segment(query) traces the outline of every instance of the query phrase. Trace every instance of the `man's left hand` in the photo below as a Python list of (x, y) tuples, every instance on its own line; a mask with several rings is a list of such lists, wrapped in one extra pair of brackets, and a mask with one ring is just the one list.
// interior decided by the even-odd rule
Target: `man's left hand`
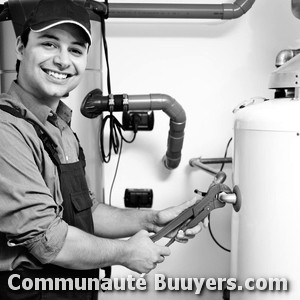
[[(198, 195), (191, 199), (185, 202), (180, 205), (168, 208), (157, 212), (156, 217), (154, 223), (154, 231), (157, 232), (175, 218), (181, 213), (188, 208), (196, 203), (196, 202), (202, 198)], [(208, 218), (205, 218), (205, 220), (199, 224), (194, 227), (187, 229), (184, 233), (181, 229), (177, 232), (171, 232), (168, 237), (172, 238), (176, 233), (176, 237), (175, 239), (177, 242), (184, 243), (188, 242), (188, 240), (194, 238), (202, 229), (202, 227), (207, 228), (208, 226)]]

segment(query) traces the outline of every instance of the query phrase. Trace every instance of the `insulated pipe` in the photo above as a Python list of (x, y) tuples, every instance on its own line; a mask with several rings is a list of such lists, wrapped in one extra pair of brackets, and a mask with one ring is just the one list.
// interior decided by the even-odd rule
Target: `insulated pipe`
[(109, 3), (108, 8), (108, 18), (171, 18), (202, 19), (233, 19), (241, 17), (244, 14), (251, 8), (255, 1), (256, 0), (237, 0), (233, 3), (215, 4), (172, 4), (130, 3)]
[(168, 138), (167, 149), (164, 159), (165, 166), (169, 169), (174, 169), (179, 165), (181, 158), (181, 151), (183, 143), (186, 118), (185, 112), (179, 103), (175, 99), (168, 95), (164, 94), (134, 95), (126, 95), (102, 96), (102, 91), (98, 89), (95, 89), (88, 94), (83, 101), (81, 107), (81, 113), (88, 118), (94, 118), (106, 111), (123, 111), (127, 109), (132, 111), (141, 110), (161, 110), (167, 114), (170, 118), (170, 126)]

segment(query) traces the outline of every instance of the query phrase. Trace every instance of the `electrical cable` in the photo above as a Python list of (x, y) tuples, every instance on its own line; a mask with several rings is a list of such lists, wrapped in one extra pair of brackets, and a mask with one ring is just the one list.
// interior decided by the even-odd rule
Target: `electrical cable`
[[(136, 131), (134, 131), (134, 137), (129, 141), (125, 139), (122, 133), (123, 127), (121, 124), (113, 114), (113, 108), (111, 105), (109, 114), (104, 118), (101, 124), (100, 133), (100, 146), (102, 158), (103, 162), (108, 163), (111, 157), (111, 149), (113, 148), (115, 154), (119, 153), (116, 167), (115, 171), (111, 185), (109, 195), (109, 205), (112, 206), (112, 193), (119, 167), (122, 150), (123, 145), (123, 141), (128, 143), (132, 143), (135, 139), (136, 135)], [(107, 72), (107, 88), (110, 99), (112, 97), (111, 92), (111, 88), (110, 69), (108, 55), (108, 49), (106, 37), (105, 20), (108, 16), (108, 10), (109, 6), (108, 4), (108, 0), (105, 0), (105, 4), (107, 7), (107, 11), (106, 15), (101, 15), (101, 30), (102, 34), (103, 46), (106, 62)], [(109, 122), (109, 149), (108, 154), (105, 153), (104, 146), (104, 135), (105, 125), (108, 120)], [(105, 278), (111, 278), (112, 268), (113, 267), (109, 266), (104, 268), (105, 274)], [(129, 107), (125, 106), (126, 110)]]
[(111, 92), (111, 87), (110, 74), (110, 70), (108, 54), (108, 47), (106, 38), (106, 34), (105, 21), (104, 17), (101, 17), (101, 28), (103, 44), (103, 48), (105, 56), (107, 72), (107, 87), (108, 93), (110, 96)]
[(112, 193), (113, 189), (117, 174), (120, 162), (121, 154), (122, 152), (123, 140), (121, 139), (120, 149), (117, 162), (116, 168), (113, 179), (111, 184), (109, 196), (109, 204), (111, 207), (112, 203)]
[[(102, 121), (100, 131), (100, 138), (99, 140), (102, 159), (104, 163), (108, 163), (111, 158), (112, 148), (115, 154), (119, 154), (116, 168), (112, 182), (109, 195), (109, 205), (111, 205), (111, 199), (113, 187), (115, 182), (119, 166), (123, 144), (123, 140), (127, 143), (131, 143), (135, 140), (137, 131), (137, 125), (134, 129), (134, 134), (131, 140), (127, 140), (124, 136), (122, 132), (123, 126), (113, 114), (113, 106), (112, 106), (109, 113)], [(109, 96), (113, 99), (111, 92), (111, 85), (110, 70), (108, 54), (108, 47), (106, 37), (105, 19), (108, 15), (108, 13), (105, 15), (101, 15), (101, 29), (103, 44), (104, 53), (106, 62), (107, 74), (107, 88)], [(105, 152), (104, 133), (106, 127), (107, 121), (109, 124), (108, 149), (107, 153)], [(104, 0), (106, 5), (108, 11), (108, 0)]]
[[(104, 119), (102, 123), (100, 134), (100, 142), (102, 158), (105, 163), (109, 162), (111, 157), (111, 153), (112, 147), (116, 155), (118, 154), (120, 147), (120, 140), (131, 144), (134, 140), (136, 135), (136, 130), (134, 133), (133, 139), (129, 141), (125, 139), (122, 133), (123, 127), (122, 125), (113, 114), (113, 109), (111, 109), (109, 114)], [(111, 94), (111, 83), (110, 70), (108, 52), (108, 47), (106, 37), (105, 16), (101, 16), (101, 28), (103, 43), (103, 47), (105, 56), (107, 71), (107, 86), (108, 94), (113, 97)], [(104, 129), (107, 121), (109, 121), (109, 131), (110, 129), (109, 138), (109, 147), (108, 154), (105, 153), (104, 146)], [(105, 3), (108, 8), (108, 1), (106, 0)]]
[(210, 218), (211, 220), (210, 215), (208, 215), (208, 222), (209, 220), (208, 225), (209, 232), (211, 236), (211, 237), (216, 244), (222, 249), (227, 252), (231, 252), (231, 250), (226, 248), (227, 247), (222, 246), (216, 239), (213, 234), (212, 231), (210, 223), (211, 223), (210, 220)]
[[(103, 161), (103, 162), (107, 163), (110, 162), (112, 149), (113, 149), (115, 154), (118, 154), (121, 149), (120, 145), (121, 145), (122, 141), (125, 141), (127, 143), (131, 143), (135, 140), (136, 134), (136, 132), (134, 132), (134, 136), (131, 140), (127, 140), (123, 135), (122, 133), (123, 127), (122, 125), (112, 113), (111, 113), (105, 117), (102, 122), (100, 134), (100, 141), (101, 153)], [(109, 121), (109, 138), (108, 153), (105, 152), (104, 137), (104, 132), (106, 125), (107, 121)]]
[[(228, 149), (232, 140), (232, 137), (231, 137), (228, 142), (226, 148), (224, 156), (225, 159), (227, 156)], [(223, 162), (221, 166), (220, 171), (222, 171), (225, 165), (225, 162)]]
[[(231, 250), (226, 248), (227, 247), (222, 246), (216, 239), (212, 231), (211, 227), (210, 214), (208, 216), (208, 226), (209, 232), (214, 242), (222, 249), (227, 252), (231, 252)], [(227, 144), (224, 156), (225, 159), (227, 156), (228, 149), (232, 140), (232, 138), (230, 138)], [(221, 171), (223, 170), (225, 163), (226, 162), (223, 162), (221, 167), (220, 170)]]

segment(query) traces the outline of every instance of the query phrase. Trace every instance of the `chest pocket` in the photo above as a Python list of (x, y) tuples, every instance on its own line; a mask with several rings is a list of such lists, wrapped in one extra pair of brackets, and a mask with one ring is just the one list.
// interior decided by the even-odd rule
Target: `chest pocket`
[(88, 187), (86, 180), (82, 162), (79, 161), (74, 163), (68, 164), (62, 164), (58, 165), (59, 176), (62, 195), (63, 197), (63, 208), (64, 206), (63, 218), (67, 223), (71, 225), (81, 229), (89, 233), (94, 233), (94, 230), (91, 210), (92, 204)]

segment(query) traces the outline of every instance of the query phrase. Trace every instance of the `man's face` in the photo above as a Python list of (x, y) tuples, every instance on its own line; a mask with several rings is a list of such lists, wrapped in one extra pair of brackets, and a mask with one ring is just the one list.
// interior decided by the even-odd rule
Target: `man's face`
[(21, 61), (18, 78), (18, 83), (28, 92), (33, 95), (44, 103), (50, 106), (77, 86), (85, 70), (87, 61), (88, 44), (85, 42), (81, 28), (73, 24), (62, 24), (41, 32), (30, 32), (27, 44), (25, 48), (19, 37), (16, 46), (17, 58)]

